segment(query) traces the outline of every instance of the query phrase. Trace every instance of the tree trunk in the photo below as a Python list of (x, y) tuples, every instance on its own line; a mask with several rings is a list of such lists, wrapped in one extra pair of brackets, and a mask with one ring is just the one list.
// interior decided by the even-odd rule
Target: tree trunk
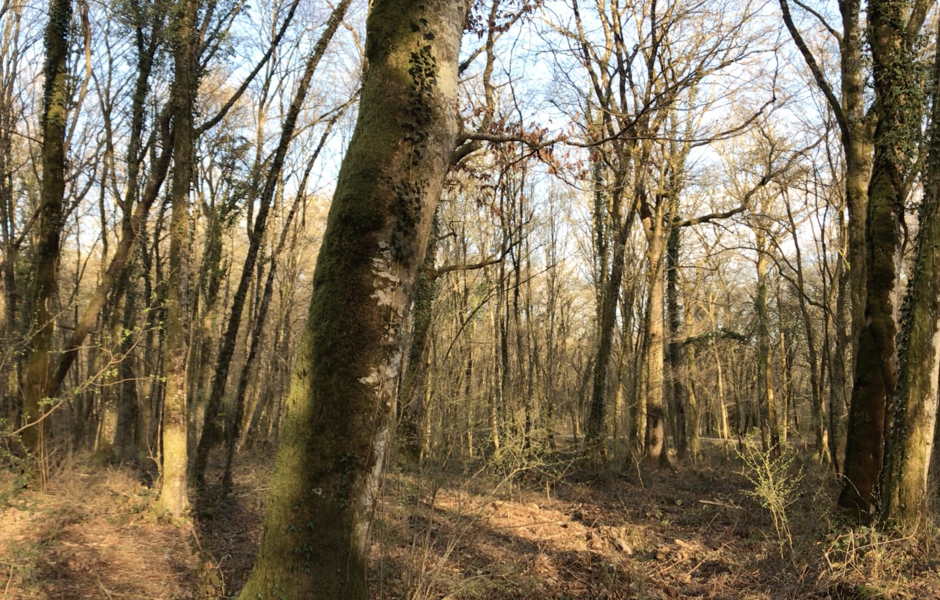
[(839, 498), (840, 505), (862, 520), (868, 520), (874, 516), (877, 499), (876, 486), (882, 464), (885, 423), (891, 422), (897, 377), (894, 312), (903, 209), (906, 198), (906, 178), (916, 151), (921, 111), (921, 89), (907, 28), (920, 26), (911, 19), (913, 1), (873, 0), (869, 6), (869, 39), (871, 44), (875, 87), (879, 116), (874, 138), (874, 160), (868, 194), (868, 219), (866, 235), (867, 281), (866, 320), (859, 339), (850, 412), (845, 467), (845, 483)]
[(755, 311), (757, 322), (757, 384), (760, 415), (760, 426), (763, 450), (778, 453), (780, 441), (779, 429), (775, 405), (770, 343), (769, 320), (767, 313), (767, 286), (769, 259), (766, 249), (765, 235), (762, 230), (756, 229), (758, 255), (757, 262), (757, 290), (755, 300)]
[(391, 407), (395, 401), (401, 356), (400, 332), (429, 235), (433, 213), (456, 142), (457, 64), (461, 36), (468, 6), (444, 0), (376, 0), (367, 23), (366, 54), (369, 66), (364, 81), (358, 121), (340, 172), (315, 273), (308, 321), (298, 352), (271, 487), (259, 556), (240, 597), (245, 600), (268, 595), (294, 598), (367, 599), (366, 571), (371, 520), (386, 447)]
[[(52, 351), (55, 311), (52, 305), (56, 287), (56, 279), (60, 255), (60, 240), (64, 222), (63, 202), (65, 193), (66, 125), (69, 100), (67, 80), (68, 75), (69, 29), (71, 23), (72, 7), (70, 0), (50, 0), (49, 19), (45, 35), (44, 90), (42, 120), (42, 175), (39, 214), (39, 228), (35, 253), (34, 279), (30, 305), (32, 337), (28, 341), (28, 356), (22, 389), (24, 394), (23, 419), (26, 424), (37, 421), (43, 411), (42, 402), (46, 398), (50, 376), (50, 355)], [(45, 426), (44, 422), (23, 430), (22, 438), (25, 445), (31, 451), (40, 451)]]
[(173, 45), (175, 77), (172, 88), (174, 134), (173, 149), (174, 163), (172, 171), (169, 267), (166, 306), (164, 360), (165, 385), (162, 427), (162, 483), (158, 509), (167, 511), (175, 518), (183, 517), (189, 506), (187, 488), (187, 408), (189, 337), (189, 296), (190, 228), (191, 220), (189, 195), (193, 177), (195, 136), (193, 121), (195, 100), (198, 87), (197, 36), (198, 0), (184, 0), (177, 7)]
[(680, 243), (680, 228), (672, 226), (667, 237), (667, 265), (666, 269), (667, 287), (666, 302), (668, 330), (668, 359), (670, 378), (670, 401), (675, 423), (674, 432), (678, 460), (685, 460), (688, 456), (688, 425), (686, 415), (687, 395), (682, 364), (682, 345), (678, 339), (681, 317), (679, 313), (678, 266)]
[(842, 101), (848, 135), (843, 134), (846, 169), (846, 201), (849, 216), (848, 227), (849, 286), (851, 293), (852, 337), (853, 356), (857, 356), (858, 346), (865, 319), (867, 268), (866, 235), (868, 207), (868, 193), (872, 170), (873, 137), (872, 118), (866, 113), (865, 86), (866, 78), (864, 48), (865, 41), (861, 29), (861, 0), (847, 0), (840, 3), (843, 25), (843, 42), (841, 46), (841, 79)]
[(647, 419), (646, 426), (646, 456), (650, 461), (664, 464), (668, 463), (666, 443), (666, 415), (664, 401), (664, 328), (665, 324), (664, 301), (665, 274), (664, 269), (665, 224), (663, 217), (663, 202), (659, 202), (650, 215), (644, 219), (649, 245), (647, 257), (649, 283), (647, 316), (648, 344), (645, 357)]
[(932, 122), (917, 245), (916, 261), (903, 308), (899, 355), (901, 365), (894, 418), (889, 434), (892, 440), (886, 453), (881, 486), (881, 516), (883, 521), (904, 529), (914, 529), (924, 524), (927, 518), (927, 479), (937, 414), (940, 368), (940, 94), (940, 51), (935, 58)]

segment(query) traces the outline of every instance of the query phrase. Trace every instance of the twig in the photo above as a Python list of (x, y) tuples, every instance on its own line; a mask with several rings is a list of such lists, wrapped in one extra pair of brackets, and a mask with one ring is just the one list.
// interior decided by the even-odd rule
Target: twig
[(8, 592), (13, 579), (15, 563), (11, 562), (10, 565), (10, 573), (7, 581), (5, 587), (3, 597), (5, 599), (7, 598)]

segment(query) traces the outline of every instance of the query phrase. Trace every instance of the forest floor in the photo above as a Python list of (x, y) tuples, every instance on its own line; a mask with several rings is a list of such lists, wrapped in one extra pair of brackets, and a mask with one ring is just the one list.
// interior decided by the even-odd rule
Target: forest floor
[[(837, 488), (833, 478), (804, 457), (775, 463), (752, 452), (751, 467), (731, 450), (729, 458), (713, 449), (716, 455), (695, 465), (653, 469), (630, 461), (599, 473), (579, 469), (574, 461), (506, 460), (501, 469), (452, 463), (422, 467), (421, 471), (394, 469), (385, 478), (382, 499), (376, 511), (371, 579), (374, 599), (653, 599), (696, 598), (729, 600), (827, 598), (852, 600), (940, 598), (940, 556), (936, 531), (915, 537), (898, 537), (867, 528), (848, 528), (832, 507)], [(209, 495), (194, 507), (192, 524), (176, 525), (160, 520), (150, 509), (155, 493), (149, 477), (135, 469), (75, 458), (53, 469), (43, 492), (7, 471), (0, 472), (0, 599), (210, 599), (234, 597), (246, 579), (257, 551), (271, 459), (264, 456), (238, 469), (234, 493), (224, 500)], [(770, 508), (778, 499), (778, 507), (776, 524)]]

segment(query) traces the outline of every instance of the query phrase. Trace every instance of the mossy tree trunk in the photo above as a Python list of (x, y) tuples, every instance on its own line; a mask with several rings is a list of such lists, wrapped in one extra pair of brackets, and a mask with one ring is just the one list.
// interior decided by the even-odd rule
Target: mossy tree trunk
[(871, 0), (868, 9), (868, 38), (871, 46), (878, 121), (874, 136), (874, 158), (868, 194), (867, 251), (867, 294), (864, 326), (860, 332), (849, 418), (844, 474), (845, 482), (839, 498), (840, 505), (862, 520), (873, 518), (878, 501), (876, 487), (882, 466), (885, 423), (891, 422), (897, 379), (894, 308), (902, 223), (909, 176), (917, 150), (922, 101), (921, 84), (913, 48), (926, 12), (927, 4), (910, 0)]
[(401, 358), (401, 328), (426, 246), (434, 211), (456, 141), (457, 61), (467, 5), (449, 0), (376, 0), (367, 23), (366, 55), (368, 62), (357, 125), (341, 169), (315, 271), (308, 321), (298, 352), (276, 461), (258, 561), (240, 596), (244, 600), (266, 597), (345, 599), (367, 599), (366, 570), (371, 518), (384, 457)]
[(618, 184), (611, 193), (612, 201), (610, 210), (611, 220), (610, 228), (616, 233), (612, 240), (614, 245), (609, 272), (604, 280), (598, 334), (599, 338), (597, 351), (593, 366), (593, 381), (590, 410), (585, 436), (585, 452), (593, 460), (606, 460), (606, 433), (605, 429), (606, 401), (609, 382), (610, 361), (612, 355), (616, 321), (617, 304), (619, 299), (624, 267), (625, 249), (633, 218), (632, 210), (626, 218), (621, 214), (623, 194), (621, 187), (623, 180), (618, 174), (617, 178)]
[[(47, 397), (54, 328), (54, 311), (51, 306), (54, 298), (60, 253), (61, 234), (64, 223), (63, 201), (65, 192), (66, 128), (69, 99), (67, 62), (69, 51), (69, 31), (72, 9), (71, 0), (51, 0), (49, 6), (49, 19), (45, 34), (44, 93), (41, 123), (42, 131), (42, 176), (33, 286), (30, 300), (31, 336), (28, 342), (28, 356), (22, 389), (24, 397), (23, 418), (26, 424), (40, 419), (42, 400)], [(25, 428), (22, 437), (25, 446), (32, 451), (40, 450), (45, 424)]]
[(162, 430), (163, 445), (162, 462), (162, 483), (158, 507), (176, 517), (184, 516), (189, 506), (187, 488), (187, 409), (189, 337), (188, 331), (189, 295), (190, 232), (191, 220), (189, 195), (193, 177), (195, 144), (194, 105), (198, 87), (197, 58), (197, 34), (198, 0), (183, 0), (174, 6), (172, 42), (175, 78), (172, 87), (172, 108), (174, 128), (172, 186), (170, 192), (171, 214), (169, 229), (170, 241), (165, 323), (164, 368), (165, 383)]
[(863, 50), (865, 42), (863, 38), (861, 24), (861, 0), (845, 0), (839, 3), (843, 24), (843, 37), (841, 47), (841, 78), (842, 108), (845, 123), (842, 133), (845, 163), (846, 202), (849, 216), (847, 227), (849, 266), (849, 285), (851, 297), (851, 341), (853, 352), (856, 352), (865, 318), (867, 259), (865, 240), (867, 218), (868, 188), (872, 173), (873, 133), (874, 115), (866, 110), (865, 87), (867, 76)]
[(933, 112), (923, 198), (920, 208), (920, 220), (915, 267), (908, 285), (908, 293), (901, 311), (902, 318), (899, 355), (900, 367), (894, 421), (888, 434), (891, 438), (885, 462), (881, 485), (881, 516), (883, 521), (904, 529), (913, 529), (924, 524), (927, 516), (927, 479), (936, 422), (940, 371), (940, 94), (940, 53), (938, 51), (934, 69)]
[(422, 445), (421, 426), (425, 411), (424, 400), (426, 389), (433, 308), (437, 287), (437, 273), (435, 269), (438, 236), (437, 225), (437, 216), (429, 237), (424, 260), (420, 268), (413, 296), (411, 342), (398, 396), (399, 428), (399, 450), (401, 458), (412, 465), (420, 462)]

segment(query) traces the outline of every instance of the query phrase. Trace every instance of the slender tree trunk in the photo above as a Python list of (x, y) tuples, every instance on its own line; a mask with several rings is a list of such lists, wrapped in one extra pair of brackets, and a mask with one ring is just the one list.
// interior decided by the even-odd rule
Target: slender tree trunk
[(664, 267), (665, 229), (663, 210), (664, 202), (660, 201), (650, 216), (645, 219), (644, 223), (649, 241), (649, 247), (647, 256), (649, 281), (647, 318), (648, 342), (645, 359), (645, 367), (647, 392), (646, 454), (647, 460), (664, 464), (668, 463), (666, 440), (666, 415), (664, 401), (664, 328), (665, 324), (664, 303), (665, 271)]
[[(836, 288), (836, 302), (832, 321), (834, 333), (834, 345), (830, 368), (829, 425), (830, 452), (832, 457), (834, 470), (837, 474), (841, 474), (844, 460), (846, 440), (846, 422), (848, 402), (846, 385), (847, 381), (846, 354), (851, 343), (850, 335), (846, 333), (846, 301), (848, 293), (848, 274), (843, 270), (842, 261), (837, 261), (834, 279)], [(840, 214), (840, 224), (843, 220)]]
[[(696, 392), (698, 379), (697, 366), (697, 352), (695, 344), (689, 344), (684, 347), (685, 356), (681, 358), (685, 364), (684, 374), (687, 385), (688, 423), (687, 428), (688, 451), (694, 463), (698, 460), (700, 453), (700, 438), (699, 433), (701, 414), (699, 409)], [(685, 312), (685, 320), (687, 331), (691, 328), (693, 318), (689, 311)]]
[(217, 420), (236, 343), (246, 299), (265, 232), (268, 213), (281, 178), (281, 171), (313, 75), (334, 33), (342, 22), (351, 0), (342, 0), (334, 8), (326, 27), (306, 64), (305, 69), (286, 115), (279, 142), (268, 170), (259, 202), (259, 209), (249, 236), (249, 245), (241, 276), (231, 306), (228, 324), (220, 346), (216, 367), (205, 412), (203, 432), (200, 438), (193, 469), (194, 478), (199, 485), (203, 484), (209, 452), (218, 441), (219, 435)]
[(377, 0), (367, 22), (366, 54), (369, 66), (364, 81), (358, 121), (340, 172), (315, 273), (308, 321), (298, 353), (271, 486), (260, 551), (255, 567), (239, 597), (244, 600), (277, 595), (294, 598), (367, 599), (366, 570), (372, 514), (385, 453), (391, 407), (395, 401), (401, 356), (400, 332), (429, 235), (433, 214), (456, 141), (457, 63), (467, 6), (444, 0)]
[(846, 167), (846, 202), (849, 214), (848, 227), (849, 286), (851, 292), (852, 340), (853, 356), (857, 356), (859, 342), (865, 319), (867, 268), (866, 234), (868, 213), (868, 194), (872, 171), (873, 137), (872, 117), (866, 113), (865, 86), (866, 76), (864, 48), (865, 42), (861, 27), (861, 0), (846, 0), (839, 3), (843, 24), (843, 41), (841, 45), (841, 81), (843, 109), (848, 133), (842, 133)]
[(241, 370), (236, 391), (235, 413), (233, 422), (226, 432), (226, 462), (223, 477), (223, 495), (227, 495), (232, 487), (232, 471), (234, 456), (243, 438), (242, 434), (245, 409), (245, 398), (248, 393), (248, 386), (253, 365), (261, 344), (263, 330), (273, 293), (278, 260), (285, 246), (292, 223), (304, 197), (309, 176), (335, 122), (333, 119), (326, 129), (318, 146), (309, 160), (301, 180), (296, 197), (285, 220), (277, 246), (272, 256), (259, 306), (250, 335), (249, 347), (246, 358)]
[[(16, 268), (20, 253), (16, 222), (16, 197), (14, 193), (14, 172), (13, 139), (18, 118), (15, 110), (18, 78), (21, 55), (16, 43), (19, 38), (25, 4), (13, 4), (8, 6), (2, 33), (0, 61), (0, 242), (2, 246), (2, 259), (0, 263), (0, 278), (3, 282), (3, 326), (0, 330), (0, 342), (6, 349), (23, 339), (19, 317), (21, 292)], [(0, 379), (0, 413), (7, 418), (8, 422), (18, 426), (22, 404), (22, 398), (19, 385), (22, 372), (23, 360), (14, 359), (5, 363)]]
[(727, 410), (724, 397), (724, 382), (722, 364), (718, 350), (716, 341), (713, 340), (712, 347), (715, 360), (716, 370), (717, 399), (720, 415), (720, 426), (719, 430), (721, 439), (726, 441), (730, 439), (730, 433)]
[(757, 290), (755, 300), (755, 311), (757, 322), (757, 379), (758, 399), (760, 410), (760, 426), (764, 451), (779, 452), (780, 439), (777, 415), (775, 406), (769, 325), (767, 310), (767, 286), (769, 259), (766, 250), (765, 235), (762, 230), (755, 229), (758, 252), (757, 267)]
[(798, 298), (806, 339), (810, 365), (811, 407), (816, 444), (816, 458), (821, 462), (826, 462), (831, 459), (826, 425), (824, 401), (822, 397), (822, 387), (820, 383), (819, 366), (815, 331), (812, 325), (811, 317), (805, 296), (805, 285), (802, 264), (802, 256), (795, 222), (788, 201), (786, 207), (790, 224), (790, 228), (796, 252), (796, 260), (797, 288), (795, 292)]

